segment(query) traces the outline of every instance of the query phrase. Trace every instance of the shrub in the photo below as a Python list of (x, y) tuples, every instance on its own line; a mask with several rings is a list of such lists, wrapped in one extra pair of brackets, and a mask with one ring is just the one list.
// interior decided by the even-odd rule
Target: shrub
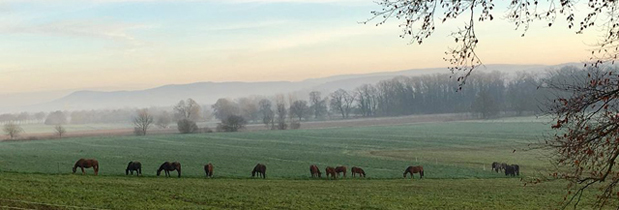
[(187, 119), (180, 119), (177, 124), (179, 132), (185, 134), (190, 133), (194, 133), (198, 131), (199, 129), (195, 122), (191, 120)]

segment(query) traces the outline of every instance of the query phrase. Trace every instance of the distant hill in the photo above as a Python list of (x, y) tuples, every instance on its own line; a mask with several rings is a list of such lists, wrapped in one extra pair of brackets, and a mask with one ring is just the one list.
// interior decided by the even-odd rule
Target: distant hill
[[(278, 94), (285, 94), (292, 93), (296, 94), (301, 98), (306, 96), (310, 92), (314, 90), (322, 91), (325, 97), (328, 93), (340, 88), (351, 90), (363, 84), (375, 83), (381, 80), (390, 79), (396, 76), (415, 76), (429, 74), (448, 73), (447, 68), (432, 68), (428, 69), (416, 69), (392, 72), (386, 72), (363, 74), (340, 75), (322, 78), (309, 79), (295, 82), (285, 81), (263, 82), (202, 82), (187, 84), (166, 85), (150, 89), (131, 91), (90, 91), (86, 90), (76, 91), (48, 102), (31, 105), (7, 108), (0, 107), (0, 112), (35, 111), (70, 110), (77, 110), (111, 108), (166, 106), (171, 106), (183, 99), (192, 98), (202, 104), (211, 104), (220, 98), (235, 98), (254, 95), (272, 96)], [(564, 64), (556, 66), (534, 65), (488, 65), (478, 70), (483, 71), (498, 71), (506, 73), (512, 73), (517, 71), (540, 72), (546, 69), (568, 65), (578, 65), (576, 64)], [(18, 96), (13, 95), (11, 99), (16, 100)]]

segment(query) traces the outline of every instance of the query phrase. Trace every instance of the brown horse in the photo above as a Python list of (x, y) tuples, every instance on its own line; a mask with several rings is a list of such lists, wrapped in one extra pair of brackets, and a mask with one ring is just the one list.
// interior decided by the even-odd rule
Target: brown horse
[(75, 173), (78, 166), (79, 167), (80, 167), (83, 175), (84, 174), (85, 174), (84, 168), (91, 168), (91, 166), (94, 170), (94, 174), (97, 175), (98, 175), (99, 167), (98, 161), (94, 159), (84, 159), (82, 158), (77, 161), (72, 169), (73, 173)]
[(352, 176), (355, 177), (355, 174), (359, 174), (359, 177), (365, 177), (366, 175), (363, 169), (358, 167), (352, 167), (351, 170)]
[(259, 178), (261, 175), (264, 180), (266, 177), (266, 166), (262, 164), (257, 164), (252, 171), (252, 177), (255, 177), (256, 173), (258, 173)]
[(141, 168), (141, 163), (136, 161), (130, 161), (126, 169), (126, 174), (127, 176), (130, 172), (132, 176), (133, 174), (134, 170), (135, 171), (137, 176), (138, 176), (142, 175)]
[(347, 168), (344, 166), (337, 166), (335, 169), (335, 171), (337, 174), (339, 178), (340, 173), (342, 173), (344, 178), (346, 177)]
[(327, 178), (329, 178), (329, 176), (333, 179), (337, 179), (336, 174), (337, 176), (336, 170), (332, 167), (326, 167), (325, 171), (326, 171)]
[(204, 165), (204, 169), (206, 174), (206, 177), (212, 177), (213, 175), (213, 165), (211, 163), (207, 163), (209, 164)]
[(166, 162), (163, 163), (157, 171), (157, 176), (159, 176), (162, 170), (165, 172), (165, 176), (168, 177), (170, 176), (170, 171), (175, 171), (175, 169), (178, 173), (178, 176), (180, 179), (181, 175), (181, 164), (178, 162), (173, 162), (171, 163), (166, 161)]
[(410, 173), (411, 179), (415, 178), (413, 176), (414, 173), (419, 173), (420, 175), (420, 179), (423, 178), (424, 174), (424, 171), (422, 166), (410, 166), (404, 171), (403, 175), (406, 179), (407, 173)]
[(310, 168), (311, 177), (316, 177), (321, 178), (321, 173), (319, 169), (316, 165), (311, 165)]

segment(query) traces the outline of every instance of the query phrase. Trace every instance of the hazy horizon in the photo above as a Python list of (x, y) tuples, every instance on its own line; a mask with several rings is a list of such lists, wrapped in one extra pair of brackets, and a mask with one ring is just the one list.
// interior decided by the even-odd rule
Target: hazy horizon
[[(454, 20), (438, 26), (434, 36), (422, 45), (407, 45), (409, 40), (397, 38), (401, 31), (396, 20), (379, 27), (357, 23), (370, 17), (370, 10), (381, 9), (369, 0), (318, 0), (288, 1), (284, 0), (190, 1), (103, 0), (88, 2), (65, 0), (41, 1), (40, 0), (0, 2), (0, 43), (5, 49), (0, 57), (0, 83), (4, 84), (0, 94), (89, 89), (108, 90), (134, 90), (170, 84), (182, 84), (206, 81), (292, 81), (346, 74), (360, 74), (422, 68), (441, 68), (449, 65), (442, 60), (444, 52), (453, 42), (447, 35), (460, 20)], [(575, 35), (565, 27), (545, 27), (541, 24), (533, 24), (524, 38), (519, 38), (521, 33), (502, 20), (481, 23), (477, 27), (481, 41), (477, 51), (485, 64), (534, 64), (551, 65), (581, 61), (587, 54), (593, 34)]]

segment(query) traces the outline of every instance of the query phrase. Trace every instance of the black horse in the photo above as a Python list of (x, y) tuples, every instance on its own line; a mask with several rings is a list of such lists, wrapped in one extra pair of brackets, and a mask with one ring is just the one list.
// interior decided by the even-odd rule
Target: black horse
[(141, 163), (137, 161), (130, 161), (126, 169), (126, 175), (129, 175), (130, 172), (132, 176), (134, 171), (135, 171), (137, 176), (138, 176), (142, 175), (141, 168)]
[(252, 177), (255, 177), (256, 173), (257, 173), (260, 178), (261, 175), (263, 179), (266, 178), (266, 166), (262, 164), (257, 164), (254, 168), (252, 172)]
[(515, 165), (516, 164), (512, 165), (507, 165), (504, 170), (505, 170), (505, 175), (507, 176), (511, 175), (513, 177), (517, 175), (519, 176), (519, 165)]

